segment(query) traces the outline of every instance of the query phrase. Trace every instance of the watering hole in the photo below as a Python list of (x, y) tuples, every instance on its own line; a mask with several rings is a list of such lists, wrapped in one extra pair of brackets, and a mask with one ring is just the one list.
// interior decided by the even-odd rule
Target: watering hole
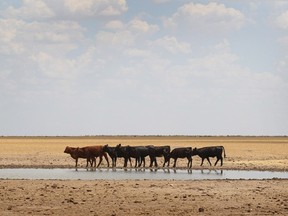
[(176, 169), (162, 169), (126, 168), (128, 169), (120, 168), (97, 168), (92, 169), (78, 168), (79, 169), (71, 168), (4, 168), (0, 170), (0, 179), (41, 179), (74, 180), (95, 180), (99, 179), (104, 180), (122, 180), (126, 179), (137, 180), (147, 179), (156, 180), (194, 180), (217, 179), (271, 179), (275, 178), (284, 179), (288, 179), (288, 172), (261, 171), (249, 170), (251, 171), (243, 170), (198, 170)]

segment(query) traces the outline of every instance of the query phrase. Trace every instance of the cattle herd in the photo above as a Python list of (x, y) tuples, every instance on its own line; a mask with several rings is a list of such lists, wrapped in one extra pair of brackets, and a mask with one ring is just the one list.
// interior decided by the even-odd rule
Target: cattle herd
[(71, 147), (67, 146), (64, 151), (64, 153), (70, 154), (72, 158), (76, 161), (76, 166), (77, 168), (79, 158), (83, 158), (87, 160), (86, 167), (90, 164), (91, 167), (96, 167), (96, 158), (99, 157), (100, 159), (97, 166), (98, 168), (101, 163), (104, 155), (104, 157), (109, 168), (109, 160), (107, 154), (108, 154), (112, 161), (112, 167), (116, 167), (117, 158), (124, 158), (124, 167), (127, 167), (128, 160), (132, 167), (131, 158), (135, 158), (135, 167), (140, 167), (143, 163), (143, 167), (145, 167), (145, 158), (148, 157), (150, 158), (150, 163), (149, 167), (158, 167), (157, 161), (157, 157), (163, 157), (164, 159), (163, 168), (166, 164), (169, 168), (171, 158), (174, 159), (174, 163), (173, 167), (176, 168), (176, 163), (178, 158), (187, 158), (188, 162), (187, 166), (190, 170), (192, 167), (192, 157), (197, 155), (202, 159), (201, 166), (206, 158), (211, 167), (211, 163), (209, 157), (216, 157), (217, 159), (214, 165), (216, 165), (220, 159), (222, 167), (223, 161), (222, 153), (224, 152), (224, 157), (226, 157), (225, 150), (223, 146), (214, 146), (199, 148), (186, 147), (182, 147), (174, 148), (171, 152), (171, 147), (167, 145), (168, 146), (156, 146), (152, 145), (144, 146), (123, 146), (119, 144), (113, 147), (107, 145), (90, 146), (84, 147)]

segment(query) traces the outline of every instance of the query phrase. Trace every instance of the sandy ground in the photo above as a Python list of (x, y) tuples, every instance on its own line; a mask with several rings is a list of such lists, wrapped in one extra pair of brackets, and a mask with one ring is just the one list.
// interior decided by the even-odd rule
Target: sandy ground
[[(288, 179), (256, 180), (185, 180), (181, 181), (155, 180), (95, 180), (91, 181), (75, 180), (12, 180), (0, 179), (0, 215), (221, 215), (288, 215)], [(221, 169), (250, 169), (287, 171), (288, 165), (288, 137), (282, 137), (55, 137), (35, 138), (23, 137), (1, 137), (0, 142), (0, 168), (15, 167), (74, 167), (74, 160), (68, 155), (63, 153), (65, 146), (80, 146), (106, 144), (113, 146), (119, 143), (123, 145), (168, 145), (172, 147), (187, 146), (198, 147), (216, 145), (224, 145), (227, 157)], [(200, 169), (200, 161), (198, 157), (193, 157), (193, 169)], [(184, 158), (177, 163), (178, 167), (185, 167), (187, 162)], [(85, 166), (85, 160), (80, 160), (80, 166)], [(203, 168), (215, 168), (209, 166), (206, 161)], [(122, 167), (124, 162), (120, 160), (117, 166)], [(107, 166), (104, 161), (102, 167)], [(162, 160), (158, 161), (162, 166)], [(212, 159), (212, 163), (216, 160)]]

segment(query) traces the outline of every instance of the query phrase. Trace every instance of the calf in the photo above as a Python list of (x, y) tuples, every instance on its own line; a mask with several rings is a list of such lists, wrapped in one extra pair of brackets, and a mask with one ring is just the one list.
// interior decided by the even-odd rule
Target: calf
[(210, 146), (212, 147), (195, 148), (193, 150), (193, 154), (198, 156), (201, 157), (202, 161), (201, 166), (202, 166), (205, 159), (206, 158), (210, 165), (211, 167), (211, 161), (210, 163), (209, 157), (217, 157), (217, 159), (214, 165), (215, 167), (219, 160), (221, 160), (221, 167), (223, 164), (223, 159), (222, 154), (224, 151), (224, 158), (226, 157), (225, 150), (223, 146)]
[[(168, 160), (168, 168), (170, 164), (170, 159), (172, 158), (174, 159), (174, 163), (173, 167), (175, 168), (176, 166), (176, 162), (178, 158), (187, 158), (188, 160), (188, 162), (187, 167), (190, 168), (192, 167), (192, 161), (193, 151), (191, 147), (179, 147), (181, 148), (177, 148), (173, 149), (169, 155)], [(167, 162), (166, 160), (164, 164)]]
[(75, 167), (77, 167), (78, 163), (78, 158), (85, 158), (87, 163), (86, 162), (86, 167), (88, 167), (88, 163), (89, 161), (91, 168), (93, 165), (93, 163), (95, 167), (96, 165), (96, 159), (95, 157), (89, 158), (87, 158), (85, 152), (84, 153), (81, 149), (80, 150), (78, 146), (78, 148), (72, 147), (67, 146), (64, 151), (64, 153), (70, 154), (70, 155), (74, 160), (75, 158), (76, 163)]

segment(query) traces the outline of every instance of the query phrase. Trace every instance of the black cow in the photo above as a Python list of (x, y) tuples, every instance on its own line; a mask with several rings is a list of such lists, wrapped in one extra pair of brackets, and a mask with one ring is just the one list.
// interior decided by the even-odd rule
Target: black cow
[(201, 157), (202, 161), (201, 165), (202, 167), (205, 157), (211, 166), (211, 161), (210, 163), (209, 157), (217, 157), (217, 159), (214, 165), (215, 167), (219, 160), (221, 160), (221, 166), (223, 165), (223, 161), (222, 152), (224, 152), (224, 158), (226, 157), (225, 150), (223, 146), (210, 146), (212, 147), (195, 148), (193, 150), (193, 154), (198, 156)]
[(145, 167), (145, 157), (148, 156), (149, 156), (150, 160), (150, 165), (148, 166), (152, 167), (153, 163), (155, 160), (155, 147), (151, 145), (147, 146), (136, 146), (134, 147), (138, 152), (140, 156), (140, 163), (138, 165), (139, 168), (142, 164), (143, 161), (143, 167)]
[[(188, 162), (187, 167), (190, 168), (192, 167), (192, 161), (193, 151), (191, 147), (179, 147), (181, 148), (176, 148), (171, 151), (168, 157), (168, 168), (170, 164), (170, 159), (172, 158), (174, 159), (174, 163), (173, 167), (175, 168), (176, 166), (176, 162), (178, 158), (187, 158), (188, 160)], [(166, 160), (165, 163), (167, 162)]]
[(103, 151), (108, 153), (108, 154), (110, 157), (112, 161), (112, 167), (116, 167), (117, 155), (116, 147), (109, 147), (107, 143), (106, 145), (103, 146)]
[(135, 158), (135, 167), (137, 167), (140, 163), (141, 159), (139, 150), (135, 147), (133, 146), (129, 146), (128, 144), (128, 146), (122, 149), (123, 152), (125, 149), (125, 155), (124, 160), (125, 158), (124, 167), (126, 163), (126, 167), (127, 166), (128, 158)]
[(129, 155), (128, 148), (128, 146), (121, 146), (121, 144), (119, 144), (115, 147), (116, 155), (117, 153), (117, 158), (121, 157), (124, 158), (124, 167), (127, 167), (127, 163), (129, 159), (130, 164), (130, 168), (132, 166), (131, 159)]
[(152, 167), (154, 162), (154, 164), (157, 168), (158, 166), (156, 157), (162, 157), (163, 155), (164, 159), (163, 167), (165, 166), (165, 162), (168, 162), (168, 158), (170, 153), (170, 148), (171, 150), (170, 146), (153, 146), (155, 150), (155, 154), (154, 159), (150, 165), (150, 167)]

